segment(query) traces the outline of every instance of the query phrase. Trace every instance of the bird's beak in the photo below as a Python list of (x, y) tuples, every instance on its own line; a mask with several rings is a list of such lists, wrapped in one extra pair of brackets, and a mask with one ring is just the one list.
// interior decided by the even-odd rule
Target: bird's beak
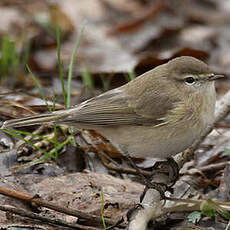
[(212, 81), (220, 79), (225, 77), (226, 76), (222, 75), (213, 74), (209, 76), (208, 79), (210, 81)]

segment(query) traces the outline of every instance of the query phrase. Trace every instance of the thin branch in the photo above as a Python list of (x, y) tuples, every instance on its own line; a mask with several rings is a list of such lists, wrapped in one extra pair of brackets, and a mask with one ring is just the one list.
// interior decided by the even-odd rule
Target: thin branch
[(59, 219), (53, 219), (42, 216), (39, 215), (32, 212), (27, 211), (23, 209), (14, 207), (7, 205), (0, 205), (0, 210), (6, 212), (8, 212), (16, 214), (20, 216), (31, 218), (31, 219), (39, 221), (43, 223), (55, 226), (59, 226), (66, 227), (73, 229), (84, 230), (99, 230), (98, 228), (94, 228), (80, 225), (75, 223), (73, 224), (67, 222)]
[[(2, 194), (11, 197), (28, 202), (29, 203), (32, 205), (40, 206), (44, 207), (57, 211), (61, 213), (65, 213), (65, 214), (77, 217), (80, 219), (83, 219), (89, 221), (87, 222), (102, 224), (102, 222), (101, 218), (95, 215), (88, 214), (80, 211), (69, 208), (66, 208), (62, 206), (59, 206), (55, 204), (36, 197), (35, 195), (30, 194), (21, 192), (2, 186), (0, 186), (0, 194)], [(105, 218), (106, 224), (108, 225), (112, 225), (116, 223), (112, 221), (107, 218)]]

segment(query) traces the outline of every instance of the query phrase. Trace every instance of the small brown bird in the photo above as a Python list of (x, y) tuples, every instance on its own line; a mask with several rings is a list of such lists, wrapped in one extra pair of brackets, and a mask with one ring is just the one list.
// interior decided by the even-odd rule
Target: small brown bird
[(51, 113), (36, 115), (24, 118), (15, 119), (4, 122), (2, 128), (36, 125), (51, 122), (61, 124), (66, 124), (80, 128), (87, 129), (94, 129), (111, 141), (121, 152), (126, 153), (133, 157), (157, 157), (164, 158), (172, 156), (186, 149), (208, 129), (213, 123), (216, 98), (214, 80), (221, 78), (223, 75), (215, 75), (205, 63), (192, 57), (185, 56), (174, 59), (147, 72), (121, 87), (109, 91), (75, 106), (71, 108)]

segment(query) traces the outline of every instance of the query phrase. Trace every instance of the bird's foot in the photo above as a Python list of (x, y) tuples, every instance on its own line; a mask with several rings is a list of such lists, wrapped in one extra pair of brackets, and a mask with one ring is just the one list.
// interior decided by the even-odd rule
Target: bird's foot
[(160, 173), (167, 173), (169, 177), (169, 181), (171, 182), (169, 186), (168, 186), (169, 188), (173, 186), (178, 179), (179, 177), (179, 169), (178, 165), (172, 157), (168, 157), (166, 161), (159, 161), (155, 163), (153, 167), (151, 167), (152, 174), (152, 178), (155, 174)]
[(152, 189), (151, 188), (156, 190), (160, 193), (161, 199), (164, 199), (165, 197), (165, 192), (167, 189), (168, 188), (166, 184), (154, 182), (150, 179), (152, 178), (147, 178), (141, 173), (139, 168), (138, 167), (134, 162), (131, 157), (127, 154), (125, 154), (126, 158), (128, 159), (130, 163), (136, 170), (138, 174), (142, 179), (142, 182), (145, 186), (145, 188), (141, 196), (140, 197), (140, 201), (142, 201), (148, 189)]
[(168, 186), (166, 184), (153, 182), (149, 181), (147, 182), (149, 183), (147, 183), (143, 192), (140, 197), (140, 202), (142, 202), (144, 197), (145, 197), (145, 195), (148, 190), (149, 189), (153, 189), (158, 191), (162, 200), (165, 199), (165, 193), (168, 189)]
[[(165, 198), (165, 192), (168, 191), (172, 193), (173, 193), (173, 191), (172, 187), (178, 179), (179, 177), (179, 168), (177, 164), (173, 158), (171, 157), (164, 161), (159, 161), (155, 163), (153, 167), (151, 167), (152, 175), (149, 179), (148, 177), (148, 183), (145, 182), (147, 181), (144, 181), (146, 186), (141, 196), (140, 197), (140, 201), (142, 201), (144, 197), (147, 190), (152, 188), (153, 189), (157, 190), (160, 194), (162, 200), (163, 199)], [(168, 185), (161, 183), (154, 182), (151, 180), (154, 180), (154, 176), (159, 173), (164, 173), (168, 174), (170, 184)]]

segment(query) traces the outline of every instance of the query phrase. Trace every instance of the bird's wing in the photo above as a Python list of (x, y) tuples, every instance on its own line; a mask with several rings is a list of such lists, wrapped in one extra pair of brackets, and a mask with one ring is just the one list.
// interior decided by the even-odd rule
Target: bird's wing
[(76, 106), (69, 109), (57, 111), (52, 113), (35, 115), (28, 117), (9, 120), (4, 122), (1, 128), (18, 127), (24, 126), (37, 125), (50, 122), (62, 124), (86, 126), (105, 126), (128, 125), (160, 126), (168, 123), (168, 119), (167, 115), (173, 108), (171, 99), (162, 91), (155, 90), (150, 94), (144, 90), (140, 93), (130, 93), (120, 87), (88, 100)]
[[(164, 123), (165, 114), (170, 108), (166, 105), (159, 105), (163, 108), (158, 109), (158, 113), (154, 111), (150, 114), (146, 115), (143, 113), (142, 108), (138, 107), (135, 103), (133, 103), (129, 95), (125, 94), (125, 92), (120, 88), (115, 89), (91, 99), (77, 106), (76, 105), (76, 109), (72, 108), (72, 111), (69, 116), (66, 117), (57, 121), (58, 123), (75, 124), (86, 124), (100, 126), (125, 125), (160, 125)], [(146, 106), (152, 106), (150, 105), (146, 104)]]

